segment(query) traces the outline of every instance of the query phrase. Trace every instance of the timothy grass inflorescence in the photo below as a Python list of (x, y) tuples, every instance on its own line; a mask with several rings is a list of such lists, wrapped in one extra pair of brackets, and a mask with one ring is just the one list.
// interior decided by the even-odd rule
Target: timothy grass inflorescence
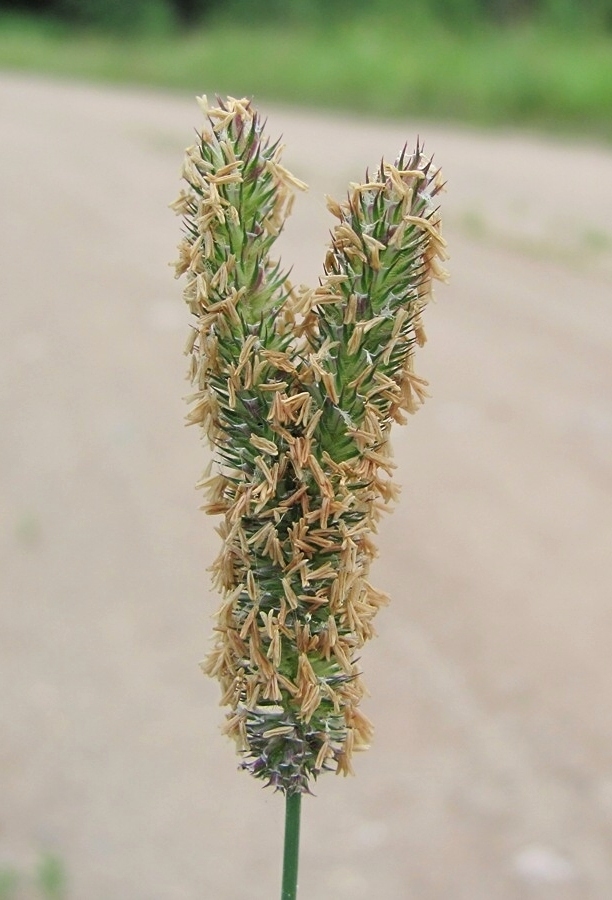
[(183, 172), (187, 186), (173, 206), (185, 221), (176, 275), (186, 274), (185, 300), (195, 319), (186, 348), (194, 387), (188, 421), (200, 425), (215, 451), (214, 465), (200, 482), (208, 493), (207, 512), (221, 516), (222, 549), (213, 566), (214, 582), (224, 598), (217, 615), (215, 644), (202, 668), (221, 682), (222, 702), (230, 707), (225, 731), (236, 739), (245, 769), (288, 794), (308, 791), (310, 780), (327, 768), (350, 774), (352, 753), (368, 745), (373, 727), (358, 707), (364, 688), (354, 655), (373, 633), (372, 619), (388, 598), (369, 583), (368, 571), (376, 550), (371, 538), (380, 514), (395, 496), (389, 440), (390, 425), (420, 407), (427, 384), (413, 372), (414, 348), (425, 341), (421, 314), (431, 295), (431, 279), (445, 277), (438, 261), (446, 257), (437, 204), (442, 176), (418, 145), (410, 155), (404, 150), (394, 165), (384, 162), (363, 184), (351, 184), (346, 202), (327, 201), (337, 221), (318, 288), (294, 290), (280, 266), (269, 254), (291, 208), (293, 190), (306, 187), (280, 164), (282, 145), (265, 140), (260, 119), (248, 100), (227, 99), (212, 106), (200, 99), (208, 123), (186, 155)]

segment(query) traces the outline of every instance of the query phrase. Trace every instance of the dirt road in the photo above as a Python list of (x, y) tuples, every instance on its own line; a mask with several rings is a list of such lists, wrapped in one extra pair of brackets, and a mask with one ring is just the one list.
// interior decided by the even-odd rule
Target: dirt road
[[(301, 891), (302, 900), (608, 900), (612, 895), (612, 225), (612, 155), (610, 151), (505, 133), (458, 131), (411, 121), (393, 124), (268, 109), (270, 132), (285, 134), (287, 165), (312, 188), (298, 203), (283, 240), (283, 256), (301, 281), (316, 279), (330, 222), (321, 194), (343, 194), (346, 183), (420, 133), (448, 175), (446, 233), (451, 249), (452, 285), (439, 289), (417, 370), (431, 381), (433, 399), (394, 439), (403, 493), (398, 509), (382, 528), (374, 582), (391, 593), (394, 603), (379, 618), (379, 637), (362, 656), (377, 738), (350, 781), (326, 776), (304, 808)], [(2, 233), (1, 423), (0, 863), (25, 873), (20, 898), (34, 897), (25, 877), (47, 849), (62, 857), (70, 880), (69, 900), (266, 900), (277, 895), (283, 801), (237, 771), (233, 748), (221, 737), (217, 687), (198, 673), (215, 606), (206, 571), (218, 548), (212, 522), (198, 512), (193, 485), (207, 459), (194, 430), (183, 429), (183, 344), (188, 318), (169, 267), (180, 227), (166, 208), (177, 192), (180, 161), (200, 114), (192, 99), (3, 77), (0, 82)]]

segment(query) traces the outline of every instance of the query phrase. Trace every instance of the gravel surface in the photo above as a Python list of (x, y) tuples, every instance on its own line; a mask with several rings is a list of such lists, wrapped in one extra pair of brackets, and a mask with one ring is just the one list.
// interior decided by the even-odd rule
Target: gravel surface
[[(377, 725), (374, 747), (356, 760), (356, 779), (323, 778), (304, 805), (301, 900), (608, 900), (612, 895), (612, 502), (612, 152), (510, 132), (463, 131), (415, 121), (384, 123), (269, 108), (270, 133), (284, 133), (286, 164), (312, 187), (297, 203), (281, 247), (298, 280), (316, 280), (330, 223), (322, 193), (343, 194), (346, 184), (420, 133), (449, 178), (445, 201), (452, 281), (428, 312), (429, 340), (416, 367), (432, 384), (433, 399), (394, 438), (402, 501), (382, 527), (373, 581), (394, 598), (362, 660), (371, 695), (365, 709)], [(193, 485), (208, 459), (195, 431), (183, 428), (186, 313), (167, 261), (173, 257), (180, 227), (166, 206), (177, 195), (180, 161), (200, 114), (192, 99), (6, 76), (0, 77), (2, 234), (0, 565), (0, 867), (24, 872), (20, 898), (39, 897), (27, 881), (45, 851), (59, 856), (69, 876), (68, 900), (267, 900), (278, 895), (283, 801), (240, 772), (232, 746), (221, 736), (217, 686), (199, 673), (216, 603), (206, 569), (218, 551), (214, 523), (200, 513)]]

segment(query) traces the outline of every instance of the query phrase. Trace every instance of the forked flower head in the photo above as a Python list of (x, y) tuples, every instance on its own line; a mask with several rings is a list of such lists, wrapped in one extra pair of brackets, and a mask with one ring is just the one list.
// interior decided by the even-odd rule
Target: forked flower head
[(225, 731), (235, 739), (248, 771), (288, 794), (309, 791), (310, 780), (326, 769), (350, 773), (352, 753), (368, 745), (373, 728), (358, 706), (365, 690), (355, 659), (360, 646), (374, 634), (372, 619), (388, 599), (367, 580), (376, 549), (371, 538), (381, 511), (395, 495), (388, 437), (392, 420), (403, 421), (402, 411), (414, 412), (425, 396), (425, 382), (413, 373), (413, 350), (425, 340), (421, 318), (434, 278), (445, 277), (437, 261), (446, 257), (436, 199), (442, 185), (439, 172), (419, 147), (409, 157), (404, 150), (395, 165), (384, 163), (366, 183), (352, 185), (345, 203), (328, 202), (337, 219), (319, 287), (295, 291), (269, 254), (290, 210), (293, 190), (306, 187), (281, 165), (281, 144), (265, 141), (258, 115), (247, 100), (229, 99), (212, 107), (202, 98), (207, 125), (187, 152), (183, 172), (187, 187), (173, 206), (185, 221), (176, 275), (186, 274), (185, 299), (195, 319), (186, 348), (194, 387), (188, 421), (200, 425), (214, 448), (214, 466), (199, 483), (208, 492), (207, 512), (221, 516), (222, 549), (213, 566), (213, 579), (223, 598), (217, 617), (214, 646), (202, 668), (221, 682), (223, 704), (230, 707)]

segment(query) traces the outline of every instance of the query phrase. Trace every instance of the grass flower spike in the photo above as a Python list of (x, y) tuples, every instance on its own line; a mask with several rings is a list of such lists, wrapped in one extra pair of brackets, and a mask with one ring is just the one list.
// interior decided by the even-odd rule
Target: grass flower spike
[(416, 410), (425, 398), (426, 383), (413, 372), (414, 349), (425, 341), (421, 314), (430, 297), (432, 279), (445, 277), (439, 261), (446, 258), (437, 205), (442, 176), (419, 146), (410, 155), (405, 149), (393, 166), (385, 162), (362, 184), (352, 184), (346, 202), (327, 201), (336, 223), (318, 287), (294, 289), (270, 253), (291, 207), (293, 193), (306, 187), (281, 165), (282, 145), (265, 140), (259, 116), (247, 100), (226, 99), (213, 106), (200, 99), (207, 125), (186, 153), (183, 174), (187, 186), (173, 206), (185, 221), (176, 275), (186, 274), (185, 299), (194, 319), (187, 346), (194, 389), (188, 421), (201, 426), (214, 451), (214, 462), (200, 483), (207, 493), (206, 512), (221, 516), (222, 549), (213, 566), (214, 581), (223, 598), (216, 620), (215, 644), (202, 668), (221, 682), (222, 703), (230, 707), (225, 731), (235, 739), (247, 770), (289, 796), (309, 791), (310, 782), (326, 769), (350, 774), (352, 752), (367, 746), (373, 728), (358, 706), (365, 691), (355, 657), (373, 633), (373, 618), (388, 599), (367, 580), (376, 549), (371, 537), (381, 512), (395, 496), (389, 440), (390, 425)]

